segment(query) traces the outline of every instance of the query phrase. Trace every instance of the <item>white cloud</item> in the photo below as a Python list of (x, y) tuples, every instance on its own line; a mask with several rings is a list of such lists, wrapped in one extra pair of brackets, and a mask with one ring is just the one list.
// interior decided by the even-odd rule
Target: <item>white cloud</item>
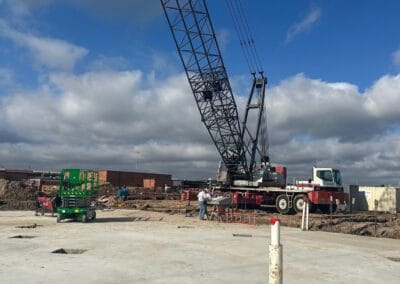
[(370, 88), (363, 93), (359, 92), (357, 86), (347, 83), (330, 83), (319, 80), (310, 80), (303, 75), (299, 74), (282, 82), (277, 86), (270, 89), (267, 99), (267, 104), (271, 106), (268, 114), (270, 125), (276, 132), (270, 136), (278, 143), (296, 135), (305, 135), (317, 138), (324, 138), (335, 137), (343, 141), (352, 141), (370, 139), (382, 133), (400, 121), (400, 112), (395, 108), (400, 99), (400, 75), (394, 76), (383, 76)]
[(372, 87), (365, 92), (366, 98), (366, 102), (365, 106), (367, 111), (375, 118), (380, 119), (385, 119), (385, 122), (392, 123), (398, 123), (400, 120), (400, 113), (398, 107), (399, 100), (400, 96), (400, 73), (396, 76), (391, 76), (387, 75), (382, 77), (377, 81), (376, 81)]
[(374, 185), (381, 184), (390, 184), (398, 186), (400, 181), (398, 173), (400, 169), (400, 146), (398, 142), (400, 139), (399, 133), (383, 134), (379, 137), (357, 142), (341, 142), (337, 139), (333, 138), (321, 139), (306, 141), (297, 141), (293, 140), (286, 144), (282, 145), (278, 145), (273, 148), (273, 157), (277, 160), (281, 161), (282, 164), (289, 165), (288, 172), (290, 176), (299, 178), (308, 177), (310, 169), (312, 165), (335, 167), (341, 169), (343, 179), (345, 183), (370, 184)]
[(393, 61), (395, 65), (395, 66), (400, 67), (400, 49), (396, 50), (395, 53), (394, 51), (392, 55), (393, 57)]
[[(164, 81), (153, 85), (149, 82), (150, 86), (144, 88), (142, 84), (147, 84), (140, 71), (92, 71), (79, 76), (62, 74), (53, 74), (49, 76), (49, 81), (39, 90), (33, 93), (15, 94), (6, 102), (4, 111), (11, 126), (25, 133), (29, 137), (37, 141), (47, 141), (60, 142), (59, 138), (70, 143), (80, 143), (85, 141), (85, 134), (91, 134), (91, 138), (98, 143), (102, 142), (124, 144), (132, 140), (138, 142), (151, 140), (155, 133), (159, 134), (172, 125), (176, 125), (164, 134), (159, 136), (160, 139), (168, 141), (185, 140), (196, 138), (197, 130), (190, 131), (191, 126), (200, 124), (199, 114), (197, 114), (192, 96), (182, 77), (171, 77)], [(191, 138), (186, 138), (181, 132), (180, 128), (188, 129)], [(35, 135), (35, 131), (40, 131), (42, 135)], [(74, 132), (78, 137), (73, 136)]]
[[(148, 170), (172, 172), (171, 165), (176, 165), (175, 174), (186, 171), (197, 177), (205, 172), (196, 173), (195, 169), (190, 170), (189, 163), (203, 161), (202, 169), (210, 168), (210, 163), (217, 164), (218, 158), (210, 142), (205, 129), (201, 123), (193, 98), (183, 75), (170, 77), (165, 80), (153, 81), (144, 77), (140, 71), (109, 71), (91, 71), (79, 76), (62, 74), (51, 74), (47, 82), (38, 90), (28, 93), (17, 93), (3, 100), (0, 106), (0, 124), (7, 127), (14, 135), (0, 136), (0, 147), (6, 151), (0, 154), (0, 159), (8, 164), (30, 160), (37, 165), (57, 167), (71, 163), (100, 167), (128, 168), (137, 161)], [(10, 149), (19, 148), (17, 152)], [(26, 154), (31, 151), (35, 153)]]
[(298, 35), (308, 30), (317, 22), (321, 15), (321, 11), (320, 8), (316, 7), (312, 7), (308, 14), (301, 20), (292, 25), (289, 29), (287, 33), (286, 39), (286, 43), (290, 42), (291, 41)]
[(107, 57), (103, 55), (99, 55), (98, 58), (92, 61), (89, 66), (88, 69), (95, 71), (96, 70), (123, 70), (128, 69), (129, 63), (125, 58), (119, 56), (115, 57)]
[(13, 17), (24, 17), (30, 14), (31, 14), (32, 9), (38, 8), (46, 6), (52, 2), (54, 0), (31, 0), (27, 1), (15, 0), (2, 0), (0, 3), (3, 7), (7, 7), (11, 13)]
[(16, 44), (28, 49), (32, 56), (36, 68), (37, 67), (48, 67), (54, 69), (66, 71), (72, 70), (77, 62), (88, 54), (88, 50), (84, 48), (59, 39), (46, 37), (40, 37), (27, 33), (20, 32), (9, 27), (4, 21), (0, 21), (0, 36), (9, 38), (15, 42)]
[[(22, 167), (27, 164), (45, 168), (61, 168), (67, 166), (82, 166), (100, 168), (133, 169), (138, 162), (142, 169), (167, 172), (183, 177), (207, 177), (214, 174), (219, 158), (202, 122), (184, 74), (171, 76), (161, 80), (152, 72), (145, 76), (140, 70), (116, 71), (120, 69), (128, 69), (123, 58), (99, 58), (86, 73), (76, 75), (71, 72), (76, 62), (87, 54), (87, 50), (64, 41), (50, 38), (42, 38), (17, 31), (0, 21), (0, 31), (2, 35), (29, 49), (37, 65), (51, 68), (37, 89), (10, 93), (0, 99), (0, 161), (9, 166)], [(388, 182), (396, 183), (396, 173), (400, 168), (398, 160), (400, 149), (394, 141), (400, 140), (400, 135), (392, 129), (399, 129), (400, 114), (397, 108), (400, 102), (400, 76), (382, 76), (366, 91), (360, 92), (356, 86), (345, 82), (328, 82), (307, 78), (302, 74), (298, 74), (267, 90), (267, 103), (268, 123), (272, 161), (287, 165), (292, 176), (305, 175), (314, 163), (341, 167), (349, 180), (382, 183)], [(0, 71), (0, 84), (13, 86), (13, 73), (3, 67)], [(165, 70), (167, 61), (160, 55), (153, 58), (154, 67)], [(240, 111), (244, 105), (245, 97), (236, 97)], [(232, 85), (240, 81), (240, 77), (232, 81)], [(362, 176), (368, 170), (368, 175)]]
[[(180, 177), (207, 177), (214, 174), (219, 158), (206, 130), (202, 123), (192, 95), (184, 75), (170, 76), (163, 80), (145, 75), (139, 70), (122, 71), (108, 70), (94, 70), (78, 75), (59, 73), (51, 73), (38, 89), (27, 92), (13, 93), (0, 100), (0, 160), (7, 166), (22, 167), (28, 165), (45, 168), (60, 168), (68, 166), (81, 166), (97, 168), (135, 169), (137, 162), (139, 169), (168, 172)], [(267, 90), (268, 118), (272, 161), (288, 166), (290, 176), (306, 177), (312, 165), (336, 166), (342, 169), (346, 182), (385, 183), (398, 183), (400, 134), (390, 130), (399, 126), (400, 115), (396, 109), (400, 102), (400, 76), (383, 76), (364, 92), (360, 92), (356, 86), (345, 82), (331, 83), (308, 78), (300, 73)], [(245, 99), (241, 97), (237, 99), (238, 105), (243, 105)]]

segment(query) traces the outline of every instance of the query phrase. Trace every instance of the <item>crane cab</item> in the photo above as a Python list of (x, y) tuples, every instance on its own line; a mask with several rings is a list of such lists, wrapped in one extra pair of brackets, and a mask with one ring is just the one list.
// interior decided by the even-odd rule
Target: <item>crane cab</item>
[(339, 170), (337, 169), (329, 168), (325, 168), (313, 167), (313, 184), (318, 185), (322, 187), (341, 187), (342, 185), (341, 175)]

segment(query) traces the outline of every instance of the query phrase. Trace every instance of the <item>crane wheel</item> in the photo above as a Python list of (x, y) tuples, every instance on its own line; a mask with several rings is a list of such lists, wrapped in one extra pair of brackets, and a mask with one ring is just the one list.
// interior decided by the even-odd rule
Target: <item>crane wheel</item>
[(301, 194), (295, 196), (293, 202), (293, 208), (296, 213), (302, 213), (302, 212), (304, 205), (304, 201), (305, 195)]
[(282, 214), (288, 214), (290, 211), (289, 204), (289, 200), (287, 196), (283, 194), (282, 194), (278, 196), (276, 200), (276, 207), (278, 212)]

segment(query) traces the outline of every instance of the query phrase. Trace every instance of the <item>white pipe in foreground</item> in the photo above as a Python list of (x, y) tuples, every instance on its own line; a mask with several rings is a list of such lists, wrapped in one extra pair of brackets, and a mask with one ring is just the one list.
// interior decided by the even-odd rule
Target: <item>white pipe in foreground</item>
[(305, 227), (305, 221), (306, 213), (305, 215), (306, 209), (306, 203), (304, 200), (302, 211), (302, 217), (301, 226), (301, 230), (304, 231)]
[(307, 200), (305, 203), (306, 213), (305, 211), (306, 215), (306, 219), (305, 217), (306, 221), (305, 230), (308, 231), (309, 227), (309, 203)]
[(304, 201), (302, 213), (302, 217), (301, 230), (308, 230), (309, 218), (309, 204), (308, 199), (305, 198)]
[(282, 247), (280, 244), (280, 219), (272, 218), (270, 222), (271, 224), (271, 243), (269, 246), (269, 284), (282, 284)]

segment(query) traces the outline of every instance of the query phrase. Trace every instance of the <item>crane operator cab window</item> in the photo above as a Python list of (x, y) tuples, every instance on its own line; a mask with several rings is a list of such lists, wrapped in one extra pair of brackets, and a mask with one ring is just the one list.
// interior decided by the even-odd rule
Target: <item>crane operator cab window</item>
[(333, 182), (338, 185), (340, 185), (342, 184), (340, 172), (339, 170), (332, 169), (334, 170), (320, 170), (316, 172), (317, 177), (326, 182)]
[(324, 181), (331, 182), (333, 182), (333, 178), (332, 171), (328, 170), (320, 170), (318, 171), (317, 172), (317, 177)]
[(342, 185), (341, 175), (339, 170), (337, 170), (333, 169), (333, 174), (334, 180), (337, 185)]

